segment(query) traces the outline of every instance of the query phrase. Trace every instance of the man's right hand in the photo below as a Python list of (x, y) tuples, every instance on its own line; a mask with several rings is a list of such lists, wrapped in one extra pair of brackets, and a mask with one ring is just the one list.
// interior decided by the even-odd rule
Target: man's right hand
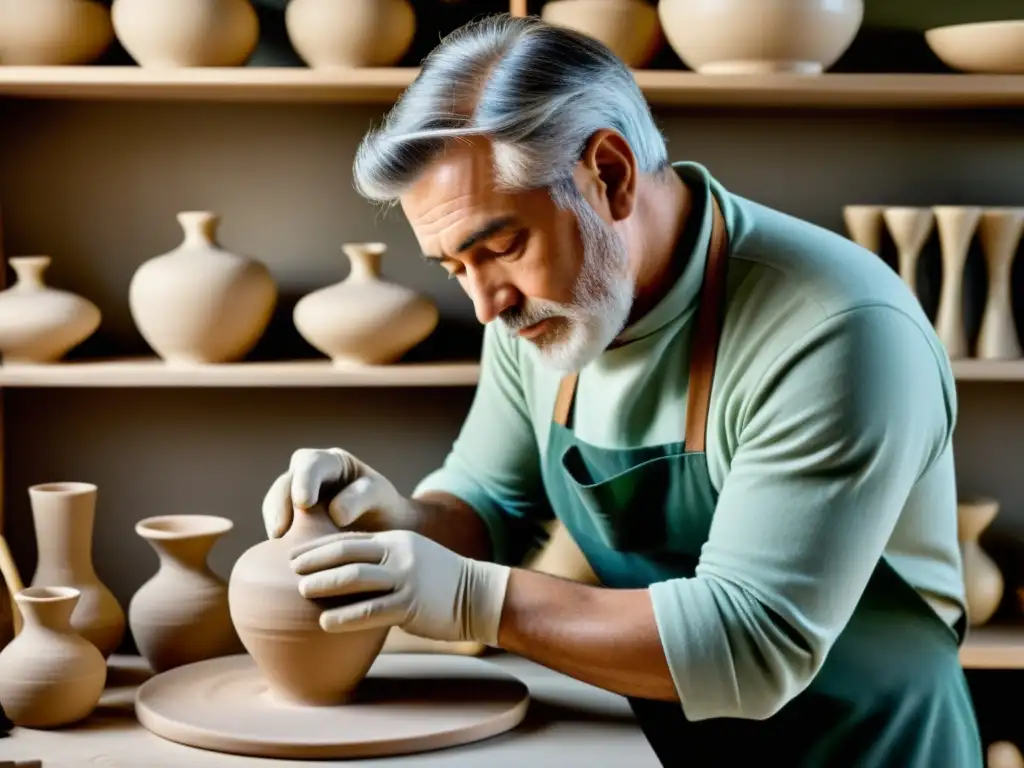
[(397, 491), (391, 482), (378, 472), (342, 448), (324, 449), (299, 449), (292, 455), (288, 470), (275, 480), (264, 498), (262, 512), (268, 538), (279, 538), (291, 527), (295, 509), (308, 509), (319, 503), (324, 505), (331, 519), (340, 529), (369, 530), (415, 529), (417, 516), (415, 506)]

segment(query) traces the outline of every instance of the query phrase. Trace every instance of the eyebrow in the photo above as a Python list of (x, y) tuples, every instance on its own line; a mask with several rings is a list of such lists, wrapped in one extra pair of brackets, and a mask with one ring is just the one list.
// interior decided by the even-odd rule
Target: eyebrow
[[(516, 222), (515, 217), (511, 216), (505, 216), (493, 219), (464, 239), (457, 247), (455, 252), (459, 253), (467, 251), (479, 242), (487, 239), (503, 231), (511, 226)], [(440, 261), (444, 257), (430, 254), (424, 254), (423, 258), (427, 260), (433, 260)]]

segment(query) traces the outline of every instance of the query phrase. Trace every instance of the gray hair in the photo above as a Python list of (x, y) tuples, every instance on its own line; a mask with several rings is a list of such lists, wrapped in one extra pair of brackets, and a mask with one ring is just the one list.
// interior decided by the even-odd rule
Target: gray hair
[(588, 36), (549, 24), (536, 17), (521, 18), (502, 13), (477, 20), (449, 34), (423, 61), (420, 74), (401, 96), (380, 127), (369, 131), (357, 150), (353, 171), (356, 190), (370, 201), (394, 204), (398, 196), (451, 141), (473, 136), (487, 137), (494, 147), (496, 182), (511, 191), (548, 187), (558, 203), (568, 204), (576, 192), (571, 173), (590, 137), (599, 129), (616, 130), (629, 143), (641, 172), (657, 173), (668, 166), (666, 143), (629, 68), (606, 47)]

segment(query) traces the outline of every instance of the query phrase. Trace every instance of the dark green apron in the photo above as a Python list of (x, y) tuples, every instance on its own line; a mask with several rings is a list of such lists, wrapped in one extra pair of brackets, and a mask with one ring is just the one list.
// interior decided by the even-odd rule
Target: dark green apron
[[(976, 717), (957, 651), (966, 631), (963, 619), (953, 632), (882, 557), (859, 604), (811, 685), (769, 720), (726, 718), (689, 722), (678, 703), (636, 699), (628, 700), (649, 742), (663, 765), (726, 766), (770, 763), (791, 768), (854, 766), (861, 768), (981, 768), (984, 761)], [(578, 440), (569, 426), (577, 375), (565, 377), (558, 393), (543, 472), (546, 489), (557, 517), (573, 537), (603, 585), (612, 588), (643, 588), (655, 582), (693, 576), (717, 503), (704, 449), (707, 416), (725, 297), (725, 271), (728, 249), (724, 220), (712, 192), (710, 212), (713, 223), (690, 361), (685, 442), (623, 450), (598, 448)]]

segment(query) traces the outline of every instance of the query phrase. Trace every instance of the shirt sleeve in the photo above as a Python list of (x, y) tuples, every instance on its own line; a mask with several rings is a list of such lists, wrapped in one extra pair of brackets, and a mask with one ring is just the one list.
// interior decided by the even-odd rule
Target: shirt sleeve
[(745, 406), (738, 444), (722, 486), (709, 535), (693, 578), (664, 581), (650, 586), (657, 625), (683, 711), (689, 720), (723, 717), (762, 719), (772, 716), (811, 682), (836, 638), (851, 617), (915, 483), (950, 447), (956, 414), (955, 393), (940, 350), (915, 320), (891, 307), (874, 306), (850, 310), (827, 319), (778, 356)]
[(542, 542), (547, 535), (541, 524), (554, 518), (542, 483), (539, 451), (520, 375), (517, 354), (512, 341), (494, 322), (485, 327), (480, 378), (471, 407), (458, 436), (442, 466), (422, 480), (414, 490), (414, 496), (429, 491), (444, 491), (463, 500), (481, 516), (489, 531), (494, 562), (517, 565), (530, 550)]

